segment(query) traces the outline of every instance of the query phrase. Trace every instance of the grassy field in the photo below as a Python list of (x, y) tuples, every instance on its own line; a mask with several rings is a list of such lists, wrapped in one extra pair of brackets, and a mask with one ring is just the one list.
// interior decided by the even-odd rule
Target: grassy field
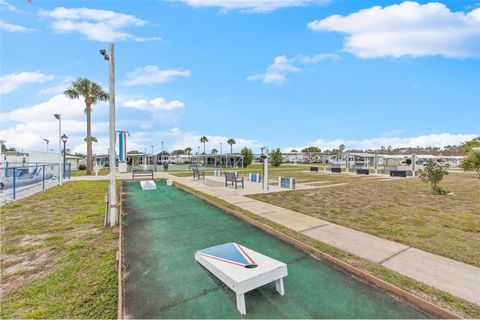
[[(85, 176), (86, 174), (86, 170), (72, 170), (71, 172), (71, 176)], [(101, 168), (98, 174), (102, 176), (109, 174), (109, 169), (107, 168)]]
[(117, 310), (117, 274), (115, 267), (118, 234), (110, 229), (103, 226), (104, 196), (107, 189), (107, 181), (79, 181), (67, 183), (5, 206), (1, 211), (2, 246), (0, 252), (2, 282), (1, 283), (2, 299), (1, 318), (115, 318)]
[(277, 193), (252, 195), (253, 198), (381, 237), (395, 241), (480, 267), (480, 180), (471, 174), (453, 173), (447, 176), (441, 185), (452, 191), (453, 195), (440, 196), (432, 194), (428, 186), (417, 179), (397, 179), (390, 181), (343, 175), (312, 174), (305, 172), (279, 172), (275, 173), (289, 174), (305, 181), (327, 181), (335, 183), (344, 182), (349, 184), (335, 187)]

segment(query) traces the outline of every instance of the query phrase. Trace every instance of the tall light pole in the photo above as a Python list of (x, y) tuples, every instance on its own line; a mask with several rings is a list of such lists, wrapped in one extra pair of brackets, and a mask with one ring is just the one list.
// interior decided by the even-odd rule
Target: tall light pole
[(61, 169), (62, 156), (61, 151), (61, 142), (62, 144), (61, 135), (61, 114), (54, 114), (54, 116), (59, 122), (59, 148), (58, 155), (59, 153), (58, 170), (58, 182), (60, 185), (62, 184)]
[(163, 162), (163, 158), (164, 148), (164, 143), (165, 142), (161, 141), (161, 160), (159, 161)]
[(221, 164), (220, 162), (222, 168), (223, 166), (223, 162), (222, 147), (222, 142), (220, 142), (220, 153), (221, 159), (220, 157), (221, 160)]
[(61, 140), (63, 143), (63, 177), (64, 181), (66, 177), (65, 170), (66, 172), (66, 143), (68, 139), (68, 138), (65, 133), (61, 136)]
[(110, 195), (109, 204), (110, 204), (109, 208), (110, 226), (113, 227), (117, 225), (118, 206), (117, 204), (116, 189), (115, 164), (116, 160), (115, 143), (115, 78), (114, 51), (114, 43), (109, 43), (109, 54), (106, 53), (106, 50), (100, 50), (100, 54), (104, 57), (105, 60), (109, 61), (109, 123), (110, 121), (109, 130), (109, 142), (110, 146), (109, 155), (110, 181), (109, 188), (109, 197)]
[(47, 152), (50, 150), (48, 148), (49, 144), (49, 140), (44, 138), (42, 139), (46, 142)]

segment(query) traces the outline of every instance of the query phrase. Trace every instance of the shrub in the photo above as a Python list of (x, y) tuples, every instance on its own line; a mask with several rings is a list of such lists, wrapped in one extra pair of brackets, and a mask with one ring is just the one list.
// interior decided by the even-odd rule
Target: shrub
[(466, 157), (462, 162), (460, 166), (466, 171), (468, 171), (472, 170), (476, 173), (479, 178), (480, 176), (480, 152), (478, 151), (470, 150), (472, 151), (469, 151)]
[(78, 167), (78, 170), (86, 170), (86, 165), (82, 164), (81, 163)]
[(282, 163), (282, 154), (279, 148), (272, 150), (270, 157), (270, 159), (272, 166), (277, 167), (279, 167)]
[(246, 147), (244, 147), (243, 149), (242, 147), (241, 153), (244, 157), (243, 164), (244, 167), (246, 167), (252, 163), (253, 161), (253, 154), (252, 150)]
[(425, 183), (429, 183), (431, 187), (434, 194), (447, 194), (446, 190), (438, 186), (438, 183), (443, 179), (445, 175), (448, 175), (448, 171), (446, 171), (450, 165), (441, 161), (429, 159), (426, 163), (423, 170), (420, 170), (419, 178)]

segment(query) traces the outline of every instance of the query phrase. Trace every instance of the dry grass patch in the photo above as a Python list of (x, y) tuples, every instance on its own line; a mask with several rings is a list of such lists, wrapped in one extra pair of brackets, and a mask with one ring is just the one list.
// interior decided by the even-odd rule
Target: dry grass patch
[[(301, 190), (278, 193), (253, 195), (252, 198), (283, 207), (387, 239), (395, 241), (480, 267), (480, 180), (472, 175), (459, 173), (448, 175), (441, 184), (455, 194), (445, 196), (433, 195), (427, 186), (418, 179), (397, 179), (390, 181), (377, 181), (373, 179), (355, 179), (347, 177), (337, 177), (337, 181), (346, 180), (349, 184), (332, 188)], [(336, 176), (328, 175), (329, 179)]]
[(116, 316), (116, 274), (114, 266), (117, 240), (117, 234), (111, 230), (103, 227), (104, 197), (107, 187), (107, 181), (79, 181), (52, 188), (22, 200), (7, 205), (1, 209), (2, 244), (0, 252), (1, 272), (2, 318), (103, 318)]

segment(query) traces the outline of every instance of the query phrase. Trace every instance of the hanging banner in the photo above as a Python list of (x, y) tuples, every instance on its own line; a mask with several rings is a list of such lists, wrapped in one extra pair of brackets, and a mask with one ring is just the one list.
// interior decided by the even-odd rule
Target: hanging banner
[(119, 161), (123, 162), (126, 161), (126, 151), (127, 153), (126, 142), (127, 132), (124, 132), (120, 131), (119, 133), (118, 131), (119, 150)]

